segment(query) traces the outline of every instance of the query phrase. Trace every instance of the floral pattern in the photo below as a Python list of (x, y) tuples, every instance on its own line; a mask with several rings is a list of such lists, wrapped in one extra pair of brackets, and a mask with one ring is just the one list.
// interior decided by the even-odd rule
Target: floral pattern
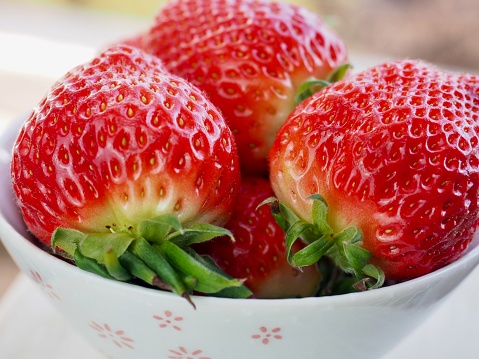
[(60, 298), (55, 291), (52, 285), (47, 282), (42, 278), (41, 274), (37, 271), (30, 269), (30, 276), (41, 288), (44, 292), (48, 294), (50, 298), (57, 300), (61, 299)]
[(252, 338), (255, 339), (260, 340), (262, 344), (266, 345), (270, 343), (272, 339), (278, 340), (282, 340), (283, 339), (282, 335), (279, 334), (281, 330), (281, 328), (280, 327), (276, 327), (270, 330), (266, 327), (262, 325), (259, 329), (260, 333), (252, 335)]
[(154, 319), (159, 321), (160, 322), (159, 327), (162, 328), (171, 328), (177, 331), (181, 331), (183, 329), (177, 324), (182, 321), (183, 321), (184, 318), (180, 316), (174, 316), (172, 312), (168, 310), (166, 310), (163, 315), (153, 315)]
[(110, 340), (119, 348), (125, 348), (134, 349), (133, 344), (134, 340), (126, 336), (124, 330), (114, 330), (107, 324), (101, 325), (95, 322), (91, 322), (89, 326), (98, 332), (98, 336), (105, 339)]
[[(135, 340), (127, 335), (124, 330), (118, 330), (114, 329), (107, 323), (101, 324), (95, 321), (91, 321), (89, 325), (94, 329), (99, 337), (112, 342), (118, 348), (122, 349), (141, 350), (135, 347)], [(189, 334), (186, 329), (189, 327), (183, 324), (185, 317), (179, 315), (171, 310), (166, 309), (161, 314), (152, 314), (149, 318), (153, 318), (158, 328)], [(283, 328), (279, 326), (271, 326), (263, 325), (256, 328), (256, 331), (249, 335), (249, 340), (255, 341), (264, 346), (270, 345), (274, 342), (285, 340), (282, 332)], [(204, 352), (204, 348), (189, 348), (185, 345), (179, 345), (176, 348), (171, 346), (165, 356), (168, 359), (214, 359)], [(248, 339), (248, 336), (243, 338)]]
[(182, 346), (181, 346), (176, 350), (170, 350), (171, 355), (167, 358), (170, 359), (212, 359), (209, 357), (201, 355), (203, 354), (202, 350), (195, 350), (190, 353)]

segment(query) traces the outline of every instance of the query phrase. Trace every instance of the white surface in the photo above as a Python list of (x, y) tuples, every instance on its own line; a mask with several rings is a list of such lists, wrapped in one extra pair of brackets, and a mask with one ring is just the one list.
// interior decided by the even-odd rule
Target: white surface
[[(2, 51), (0, 58), (0, 132), (14, 119), (26, 112), (38, 101), (55, 79), (72, 67), (90, 58), (98, 48), (136, 32), (148, 24), (147, 20), (120, 17), (104, 14), (65, 10), (59, 7), (47, 8), (0, 3), (0, 47)], [(68, 325), (52, 306), (41, 289), (36, 286), (25, 275), (20, 275), (0, 303), (0, 358), (5, 359), (61, 358), (76, 359), (84, 358), (93, 359), (101, 358), (100, 354), (88, 344)], [(477, 304), (479, 293), (479, 270), (477, 269), (440, 308), (385, 359), (424, 358), (447, 359), (451, 358), (470, 359), (479, 357), (479, 310)], [(355, 63), (361, 66), (375, 62), (375, 57), (358, 57)]]
[(0, 358), (7, 359), (38, 359), (47, 358), (54, 359), (58, 358), (81, 359), (96, 359), (104, 358), (70, 327), (56, 311), (41, 291), (30, 279), (23, 275), (19, 275), (14, 282), (9, 290), (0, 303)]

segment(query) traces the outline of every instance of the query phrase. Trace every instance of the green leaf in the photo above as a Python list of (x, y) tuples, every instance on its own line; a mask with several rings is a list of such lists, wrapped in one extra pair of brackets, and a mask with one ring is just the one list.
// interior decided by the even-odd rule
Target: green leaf
[(127, 233), (117, 232), (119, 233), (103, 233), (87, 234), (79, 244), (82, 254), (87, 257), (95, 259), (100, 263), (103, 263), (107, 251), (112, 251), (117, 258), (121, 256), (135, 239)]
[(115, 252), (111, 249), (106, 251), (105, 256), (104, 254), (103, 262), (108, 272), (111, 276), (117, 280), (122, 281), (127, 281), (132, 279), (132, 274), (128, 271), (121, 265), (119, 260)]
[(226, 236), (230, 237), (231, 240), (234, 240), (232, 233), (227, 229), (209, 224), (197, 224), (183, 230), (180, 234), (180, 232), (173, 233), (166, 239), (173, 242), (181, 247), (185, 247), (192, 244), (205, 242), (217, 237)]
[(230, 279), (214, 271), (197, 260), (177, 245), (170, 241), (167, 241), (163, 243), (155, 246), (165, 257), (171, 265), (181, 272), (184, 275), (195, 278), (198, 280), (195, 290), (207, 294), (216, 293), (226, 288), (233, 287), (239, 287), (244, 283), (240, 280), (236, 279)]
[(321, 274), (321, 280), (318, 292), (318, 296), (326, 296), (344, 294), (358, 291), (354, 287), (354, 285), (357, 281), (357, 279), (334, 264), (333, 260), (329, 256), (324, 256), (318, 261), (317, 265)]
[(53, 252), (57, 254), (57, 247), (63, 250), (65, 252), (60, 254), (70, 259), (74, 259), (74, 254), (77, 248), (79, 243), (85, 238), (85, 234), (77, 230), (63, 228), (59, 227), (53, 232), (51, 242)]
[(256, 208), (257, 209), (262, 206), (265, 205), (270, 205), (270, 206), (275, 204), (279, 202), (278, 201), (276, 197), (268, 197), (259, 204)]
[(328, 213), (329, 209), (327, 204), (323, 197), (319, 195), (314, 195), (309, 197), (309, 198), (314, 200), (312, 207), (312, 215), (313, 223), (316, 227), (318, 232), (324, 235), (328, 235), (333, 233), (333, 229), (331, 227), (328, 223)]
[(331, 83), (325, 80), (324, 80), (312, 78), (303, 83), (298, 89), (296, 99), (296, 103), (298, 104), (310, 97), (315, 93), (323, 89), (331, 84)]
[(262, 206), (267, 204), (270, 208), (272, 216), (283, 231), (286, 232), (289, 226), (284, 215), (281, 213), (280, 208), (280, 204), (276, 197), (269, 197), (261, 202), (256, 208), (257, 209)]
[(114, 279), (107, 271), (104, 267), (95, 260), (91, 258), (85, 257), (77, 247), (73, 254), (73, 258), (77, 266), (81, 269), (98, 275), (108, 279)]
[(363, 277), (362, 271), (368, 262), (370, 258), (370, 252), (363, 248), (355, 244), (343, 243), (342, 246), (342, 251), (344, 254), (348, 267), (344, 268), (347, 270), (352, 270), (355, 275), (359, 279)]
[(335, 242), (339, 243), (343, 243), (356, 244), (361, 242), (363, 238), (362, 232), (356, 227), (354, 226), (350, 226), (345, 229), (339, 233), (333, 236)]
[(270, 206), (271, 213), (276, 222), (282, 230), (286, 233), (288, 230), (291, 224), (287, 221), (287, 217), (282, 214), (281, 211), (280, 207), (279, 202), (275, 201), (277, 202), (272, 203)]
[(135, 277), (141, 280), (150, 285), (159, 287), (162, 289), (168, 289), (170, 288), (165, 288), (161, 285), (156, 284), (160, 282), (156, 273), (150, 268), (141, 260), (133, 254), (127, 251), (119, 257), (120, 264), (124, 267)]
[(328, 76), (327, 80), (329, 83), (333, 83), (343, 79), (346, 74), (348, 70), (352, 68), (352, 64), (346, 63), (335, 68)]
[(299, 219), (299, 217), (289, 208), (283, 204), (281, 203), (279, 203), (279, 210), (281, 214), (284, 218), (285, 220), (288, 224), (288, 226), (290, 226), (294, 223), (296, 223)]
[(283, 231), (286, 233), (291, 225), (293, 223), (297, 222), (299, 219), (294, 213), (293, 211), (283, 204), (279, 202), (277, 198), (273, 197), (269, 197), (260, 203), (257, 207), (258, 208), (266, 204), (270, 206), (272, 216)]
[[(326, 200), (319, 194), (315, 194), (307, 198), (313, 199), (312, 210), (312, 224), (298, 218), (294, 212), (275, 198), (269, 198), (262, 203), (269, 203), (274, 219), (285, 232), (286, 252), (287, 259), (290, 264), (297, 267), (329, 262), (334, 263), (335, 270), (320, 291), (327, 293), (355, 291), (361, 287), (368, 288), (378, 288), (384, 284), (384, 274), (381, 269), (369, 264), (371, 253), (362, 247), (363, 235), (360, 229), (354, 226), (350, 226), (339, 233), (335, 234), (328, 221), (329, 209)], [(347, 71), (350, 65), (346, 64), (337, 69), (336, 73), (331, 74), (331, 80), (339, 80)], [(298, 239), (307, 245), (294, 254), (292, 248)]]
[(320, 238), (298, 251), (292, 257), (291, 263), (295, 266), (299, 267), (312, 265), (318, 262), (327, 252), (335, 244), (333, 240), (332, 242), (331, 236), (326, 234)]
[(288, 262), (292, 265), (295, 266), (293, 259), (294, 253), (292, 252), (292, 248), (295, 242), (300, 239), (300, 237), (303, 233), (312, 229), (313, 225), (309, 223), (304, 221), (298, 220), (297, 222), (293, 223), (287, 232), (285, 237), (286, 245), (286, 254)]
[(175, 270), (160, 252), (158, 251), (143, 238), (139, 238), (133, 242), (129, 249), (129, 251), (141, 260), (152, 270), (170, 287), (172, 291), (182, 296), (187, 292), (187, 288), (181, 278)]
[[(212, 293), (212, 296), (218, 297), (231, 298), (247, 298), (253, 295), (252, 291), (243, 284), (238, 287), (229, 287), (222, 290), (216, 293)], [(223, 276), (229, 279), (234, 279), (233, 277), (223, 271), (215, 262), (210, 256), (205, 255), (201, 256), (193, 251), (188, 251), (192, 256), (201, 263), (210, 269)]]
[(169, 214), (166, 214), (161, 216), (155, 217), (151, 219), (143, 220), (138, 224), (138, 230), (139, 236), (145, 238), (148, 242), (153, 243), (159, 243), (165, 240), (166, 236), (173, 230), (178, 232), (182, 232), (182, 227), (177, 216)]
[(362, 269), (363, 274), (370, 278), (374, 279), (376, 281), (368, 288), (371, 289), (375, 289), (381, 287), (384, 283), (385, 279), (385, 275), (383, 271), (379, 268), (371, 264), (366, 264)]
[[(356, 226), (351, 226), (333, 236), (333, 240), (337, 245), (331, 248), (327, 254), (334, 260), (337, 265), (347, 272), (359, 275), (358, 279), (363, 278), (360, 271), (369, 259), (370, 255), (368, 251), (358, 245), (362, 242), (362, 233)], [(360, 257), (355, 258), (355, 252)]]

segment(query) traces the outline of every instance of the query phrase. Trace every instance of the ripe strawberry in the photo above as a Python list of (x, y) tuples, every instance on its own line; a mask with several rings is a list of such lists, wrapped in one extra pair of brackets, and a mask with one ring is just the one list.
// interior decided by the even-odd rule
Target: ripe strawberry
[[(245, 278), (245, 284), (253, 293), (256, 298), (306, 297), (314, 295), (321, 279), (316, 266), (305, 267), (301, 271), (291, 266), (286, 259), (285, 242), (285, 234), (276, 222), (267, 205), (261, 203), (274, 195), (268, 180), (261, 177), (248, 177), (243, 179), (238, 198), (232, 217), (226, 225), (236, 239), (233, 243), (225, 238), (216, 238), (211, 241), (199, 244), (197, 248), (199, 252), (211, 256), (221, 269), (236, 278)], [(298, 241), (295, 250), (302, 247)]]
[[(190, 235), (188, 242), (195, 242), (185, 227), (215, 232), (203, 223), (223, 225), (229, 218), (239, 187), (239, 167), (233, 135), (219, 112), (203, 95), (200, 90), (178, 77), (168, 73), (157, 58), (130, 46), (110, 48), (88, 63), (73, 69), (56, 83), (30, 116), (22, 129), (14, 146), (11, 172), (14, 190), (27, 227), (44, 244), (63, 249), (62, 255), (74, 258), (78, 266), (96, 265), (89, 258), (107, 267), (110, 277), (130, 278), (117, 263), (120, 258), (124, 268), (129, 266), (127, 251), (139, 252), (146, 238), (175, 266), (174, 259), (168, 257), (178, 248), (166, 249), (176, 243), (180, 247), (180, 241), (168, 238), (178, 236), (169, 230), (173, 228)], [(177, 290), (184, 294), (185, 288)]]
[[(316, 245), (319, 249), (316, 255), (330, 254), (360, 277), (374, 269), (370, 266), (362, 267), (368, 261), (384, 272), (387, 279), (404, 280), (420, 276), (444, 266), (459, 258), (466, 249), (476, 231), (479, 213), (478, 205), (479, 183), (479, 78), (472, 75), (446, 73), (420, 61), (401, 61), (381, 64), (345, 80), (337, 82), (302, 103), (281, 129), (270, 153), (272, 186), (279, 201), (292, 210), (303, 223), (289, 223), (293, 238), (301, 232), (308, 243), (316, 243), (311, 233), (316, 231), (316, 237), (326, 234)], [(351, 263), (346, 257), (358, 259), (352, 252), (360, 252), (360, 263)], [(302, 260), (301, 255), (294, 258), (293, 252), (288, 254), (292, 262)], [(339, 239), (334, 235), (350, 227)], [(363, 233), (361, 238), (354, 228)], [(322, 227), (310, 225), (312, 221)]]
[(267, 155), (278, 129), (295, 106), (295, 96), (300, 85), (311, 77), (324, 79), (336, 68), (347, 61), (346, 49), (342, 41), (318, 16), (303, 8), (279, 2), (248, 0), (178, 0), (170, 2), (159, 11), (151, 28), (143, 35), (142, 48), (151, 53), (160, 57), (170, 71), (187, 79), (206, 92), (210, 99), (222, 112), (235, 135), (242, 169), (246, 174), (266, 174), (268, 170)]

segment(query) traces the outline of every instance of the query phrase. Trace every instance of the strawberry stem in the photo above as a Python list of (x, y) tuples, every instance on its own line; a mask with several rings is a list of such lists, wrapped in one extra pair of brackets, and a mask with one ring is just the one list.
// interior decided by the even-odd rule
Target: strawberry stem
[(109, 279), (115, 279), (121, 281), (130, 281), (136, 278), (152, 286), (171, 291), (185, 298), (193, 305), (189, 294), (194, 291), (214, 295), (223, 296), (227, 295), (233, 298), (245, 298), (251, 296), (251, 291), (244, 286), (243, 281), (233, 278), (221, 271), (215, 265), (196, 254), (189, 245), (204, 242), (220, 236), (228, 236), (233, 239), (231, 232), (225, 229), (208, 224), (198, 224), (188, 228), (183, 228), (176, 217), (167, 215), (141, 221), (136, 229), (131, 227), (128, 231), (120, 232), (111, 231), (104, 233), (91, 233), (87, 234), (71, 229), (59, 228), (53, 233), (51, 243), (54, 252), (68, 259), (73, 260), (79, 268), (95, 273)]
[[(361, 246), (362, 240), (362, 233), (357, 227), (351, 226), (336, 234), (328, 222), (328, 206), (324, 198), (317, 194), (309, 197), (313, 201), (312, 208), (312, 223), (299, 219), (289, 208), (275, 200), (269, 199), (265, 202), (270, 204), (272, 212), (278, 223), (285, 232), (286, 252), (288, 262), (295, 267), (301, 267), (316, 264), (324, 257), (328, 257), (344, 272), (354, 276), (356, 283), (353, 289), (371, 289), (381, 287), (384, 282), (384, 274), (381, 269), (369, 264), (370, 253)], [(307, 245), (293, 254), (292, 248), (294, 244), (299, 239)]]

